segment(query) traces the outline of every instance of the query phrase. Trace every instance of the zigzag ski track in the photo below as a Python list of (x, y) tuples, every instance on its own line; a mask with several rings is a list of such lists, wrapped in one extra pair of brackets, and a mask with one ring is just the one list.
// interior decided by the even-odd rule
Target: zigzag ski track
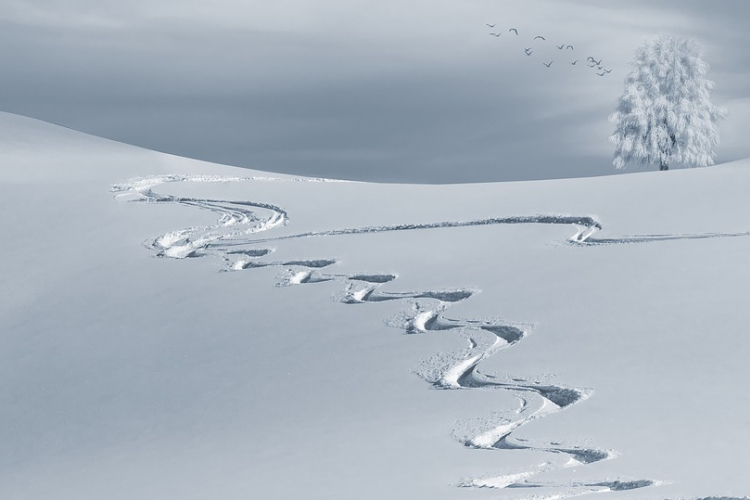
[[(653, 479), (627, 479), (580, 483), (546, 483), (533, 478), (556, 469), (592, 464), (617, 457), (616, 451), (551, 443), (534, 444), (513, 436), (516, 430), (528, 423), (568, 409), (592, 396), (590, 389), (554, 385), (517, 378), (501, 380), (480, 370), (481, 361), (522, 341), (530, 332), (528, 325), (513, 325), (501, 320), (480, 320), (451, 318), (444, 313), (453, 304), (470, 299), (478, 290), (460, 289), (389, 292), (378, 290), (381, 285), (397, 280), (398, 276), (392, 273), (326, 274), (325, 269), (337, 263), (336, 259), (295, 260), (285, 261), (261, 260), (273, 252), (271, 248), (248, 246), (290, 239), (402, 231), (428, 230), (487, 225), (528, 224), (574, 225), (577, 229), (567, 243), (574, 246), (589, 246), (748, 236), (750, 232), (670, 235), (651, 235), (598, 239), (592, 236), (603, 227), (596, 217), (550, 214), (497, 217), (473, 220), (336, 229), (260, 238), (256, 235), (289, 223), (289, 215), (281, 207), (263, 203), (177, 197), (159, 194), (152, 190), (161, 184), (180, 182), (210, 183), (225, 182), (327, 182), (323, 179), (165, 175), (134, 179), (113, 186), (111, 191), (124, 201), (160, 204), (175, 204), (216, 213), (218, 221), (210, 226), (197, 226), (168, 232), (145, 243), (157, 256), (178, 259), (212, 255), (221, 258), (225, 264), (223, 271), (231, 272), (266, 267), (283, 267), (287, 273), (277, 286), (290, 286), (336, 281), (344, 288), (337, 298), (341, 303), (353, 305), (389, 301), (407, 301), (411, 310), (388, 322), (408, 334), (424, 334), (436, 331), (454, 331), (467, 341), (467, 347), (460, 352), (440, 354), (426, 360), (414, 371), (434, 388), (444, 390), (504, 390), (515, 394), (522, 405), (513, 415), (497, 416), (479, 432), (466, 433), (458, 429), (453, 433), (464, 446), (477, 449), (544, 452), (562, 459), (546, 462), (534, 469), (462, 480), (456, 484), (461, 487), (528, 491), (530, 496), (541, 489), (555, 491), (549, 498), (561, 499), (589, 494), (635, 490), (657, 485), (661, 482)], [(702, 500), (721, 500), (713, 497)]]

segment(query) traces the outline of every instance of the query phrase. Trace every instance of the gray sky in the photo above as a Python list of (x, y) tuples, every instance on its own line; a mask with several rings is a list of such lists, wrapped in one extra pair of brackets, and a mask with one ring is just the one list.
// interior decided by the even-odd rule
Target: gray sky
[[(718, 162), (750, 156), (750, 145), (742, 133), (750, 127), (750, 35), (750, 2), (743, 0), (628, 0), (273, 0), (128, 0), (0, 0), (0, 109), (42, 119), (98, 135), (175, 154), (272, 171), (366, 180), (437, 183), (532, 179), (614, 174), (608, 116), (614, 109), (635, 50), (645, 39), (662, 33), (694, 36), (703, 41), (715, 86), (713, 103), (727, 107), (732, 115), (722, 124)], [(591, 54), (613, 72), (601, 78), (584, 64)], [(574, 45), (574, 50), (554, 48), (561, 43)], [(547, 37), (545, 42), (532, 40), (537, 34)], [(524, 54), (525, 47), (534, 47), (531, 57)], [(517, 27), (519, 37), (507, 31)], [(555, 61), (549, 69), (541, 63)]]

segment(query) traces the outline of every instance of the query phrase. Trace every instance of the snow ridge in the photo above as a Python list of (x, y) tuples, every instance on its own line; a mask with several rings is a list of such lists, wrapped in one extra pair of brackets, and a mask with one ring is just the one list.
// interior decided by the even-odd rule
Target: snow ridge
[(532, 444), (513, 435), (516, 430), (528, 423), (567, 409), (591, 397), (591, 390), (516, 378), (505, 380), (481, 372), (480, 365), (483, 360), (518, 343), (530, 333), (530, 326), (510, 324), (500, 319), (487, 320), (450, 318), (443, 313), (453, 304), (469, 299), (479, 291), (471, 289), (425, 290), (395, 292), (378, 290), (380, 286), (398, 279), (394, 273), (350, 274), (325, 273), (324, 269), (335, 264), (337, 259), (278, 261), (261, 260), (273, 251), (268, 248), (249, 246), (286, 239), (504, 224), (553, 224), (573, 225), (578, 229), (568, 243), (579, 246), (651, 242), (668, 240), (747, 236), (750, 232), (725, 234), (717, 233), (698, 235), (650, 235), (611, 239), (596, 239), (591, 236), (603, 227), (596, 217), (550, 214), (503, 217), (473, 220), (351, 228), (260, 238), (255, 235), (288, 223), (289, 215), (279, 206), (255, 202), (174, 197), (155, 193), (152, 189), (161, 184), (175, 182), (233, 182), (289, 180), (321, 183), (319, 179), (289, 179), (238, 177), (168, 175), (134, 179), (111, 187), (119, 200), (135, 202), (176, 204), (214, 212), (219, 219), (213, 226), (195, 226), (166, 233), (144, 243), (159, 256), (178, 259), (214, 255), (223, 259), (227, 272), (274, 266), (286, 268), (287, 274), (277, 285), (288, 286), (334, 281), (341, 283), (344, 289), (337, 298), (343, 305), (400, 300), (411, 304), (411, 309), (388, 323), (410, 334), (425, 334), (429, 332), (451, 330), (467, 340), (469, 347), (457, 353), (442, 353), (424, 361), (415, 371), (435, 388), (447, 390), (504, 390), (514, 393), (522, 404), (512, 415), (495, 415), (474, 428), (456, 429), (453, 434), (467, 447), (478, 449), (546, 452), (557, 458), (534, 469), (464, 480), (457, 486), (549, 492), (549, 498), (566, 498), (586, 494), (632, 490), (660, 484), (652, 479), (609, 480), (598, 482), (547, 483), (530, 480), (535, 476), (557, 469), (591, 464), (617, 457), (614, 451), (563, 444), (559, 442)]

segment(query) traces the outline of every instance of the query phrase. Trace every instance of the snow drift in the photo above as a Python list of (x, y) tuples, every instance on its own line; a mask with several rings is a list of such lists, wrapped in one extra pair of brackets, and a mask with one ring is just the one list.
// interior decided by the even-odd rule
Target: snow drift
[(450, 186), (380, 185), (290, 177), (211, 164), (138, 149), (12, 115), (1, 115), (2, 147), (3, 278), (0, 325), (5, 347), (2, 352), (0, 490), (2, 498), (560, 498), (608, 492), (621, 498), (743, 497), (750, 489), (745, 381), (748, 313), (743, 293), (749, 281), (748, 161), (705, 169), (574, 180)]

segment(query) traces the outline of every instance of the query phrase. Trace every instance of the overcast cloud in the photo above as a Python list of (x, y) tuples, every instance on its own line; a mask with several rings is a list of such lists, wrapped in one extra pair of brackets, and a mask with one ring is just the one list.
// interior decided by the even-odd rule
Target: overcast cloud
[[(0, 108), (122, 141), (176, 154), (271, 171), (366, 180), (418, 182), (471, 182), (614, 174), (607, 116), (613, 111), (636, 47), (646, 38), (665, 33), (694, 36), (704, 43), (715, 87), (713, 102), (727, 107), (732, 115), (722, 125), (718, 162), (750, 156), (744, 133), (750, 126), (750, 35), (747, 30), (750, 2), (740, 0), (708, 1), (663, 0), (622, 2), (591, 0), (303, 0), (251, 1), (140, 0), (120, 1), (3, 0), (0, 4)], [(591, 54), (613, 72), (601, 78), (583, 64)], [(574, 45), (574, 50), (554, 48), (561, 43)], [(546, 42), (532, 40), (535, 35), (546, 36)], [(531, 57), (524, 54), (525, 47), (534, 47)], [(555, 61), (549, 69), (541, 63)]]

